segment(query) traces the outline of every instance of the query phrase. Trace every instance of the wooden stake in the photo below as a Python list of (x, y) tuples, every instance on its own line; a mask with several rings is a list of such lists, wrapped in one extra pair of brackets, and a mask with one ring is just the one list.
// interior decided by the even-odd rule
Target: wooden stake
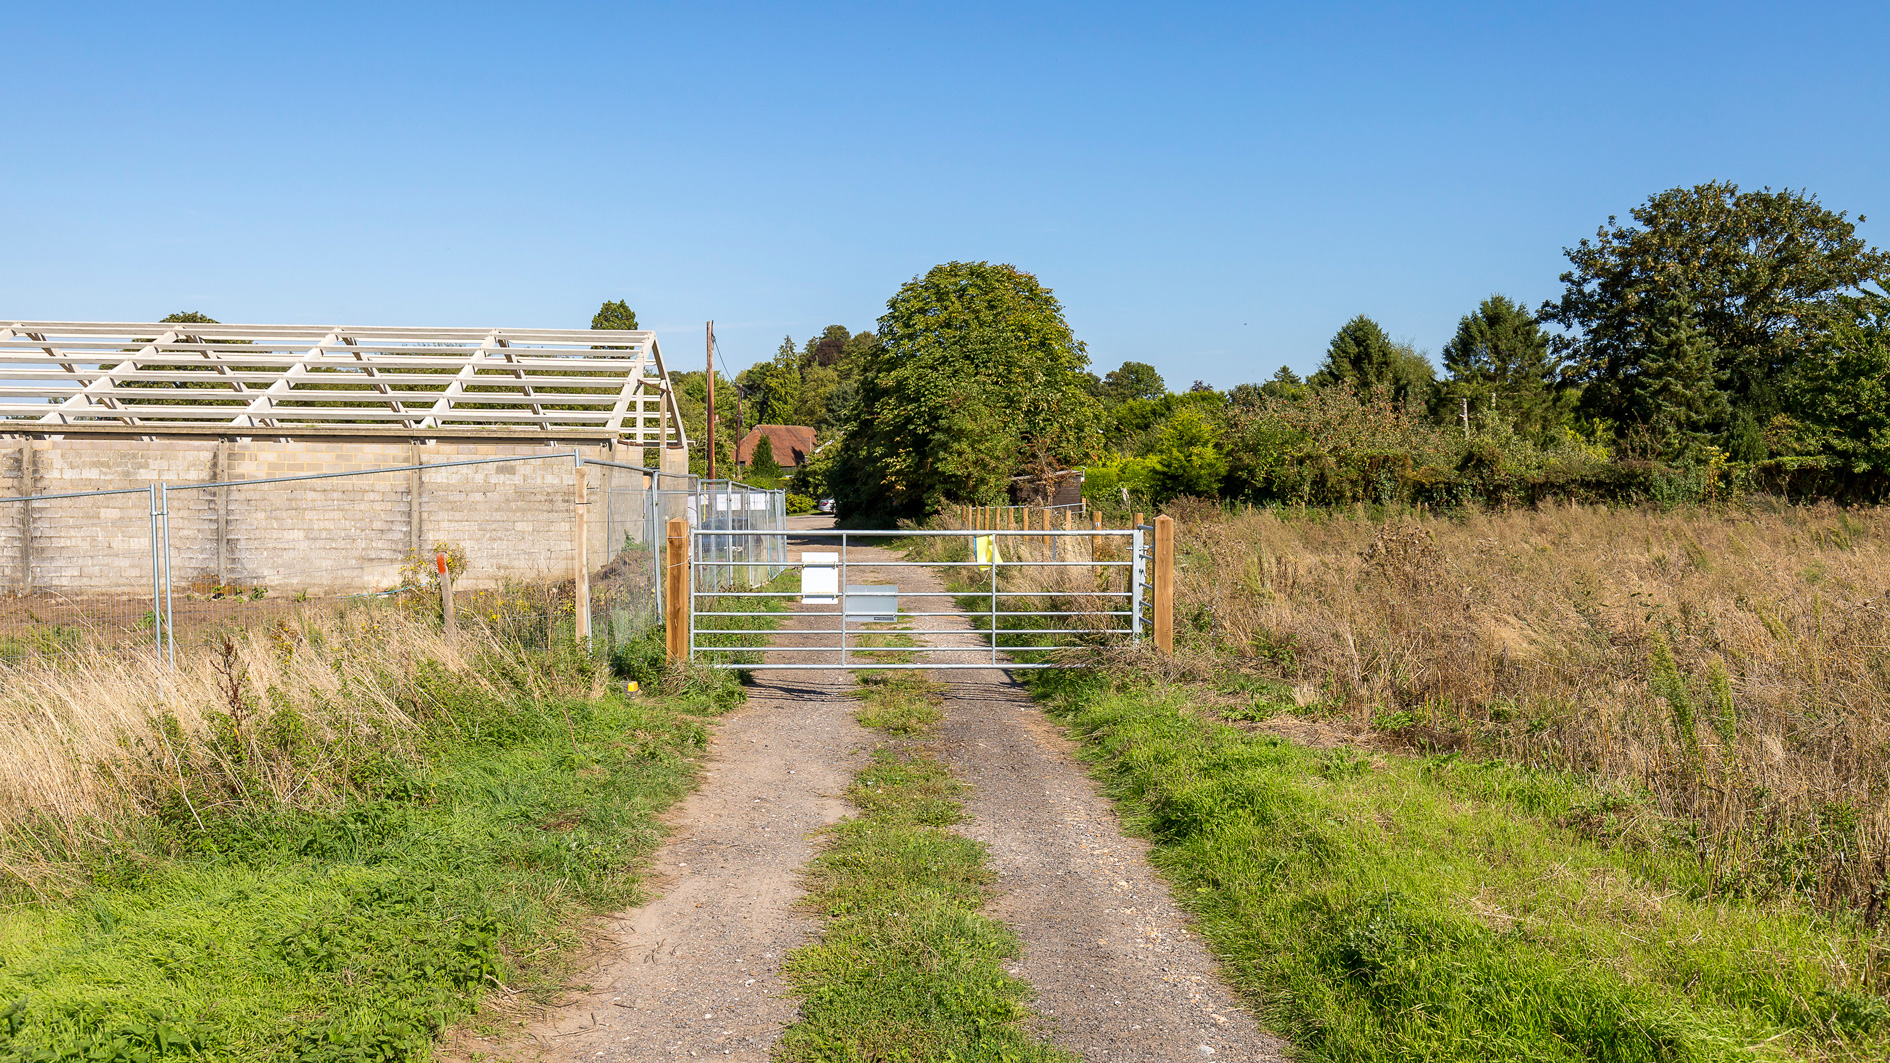
[(453, 602), (452, 580), (445, 552), (436, 553), (436, 563), (443, 615), (444, 632), (449, 642), (456, 638), (456, 614)]
[(690, 640), (688, 626), (690, 616), (688, 538), (686, 521), (671, 518), (667, 523), (667, 547), (665, 571), (665, 617), (667, 658), (673, 663), (688, 658)]
[(575, 638), (581, 645), (591, 637), (587, 515), (588, 511), (588, 468), (581, 465), (575, 469), (575, 488), (573, 525), (574, 623)]
[(1174, 567), (1175, 551), (1173, 518), (1164, 515), (1156, 517), (1154, 525), (1154, 566), (1153, 585), (1154, 635), (1157, 648), (1164, 654), (1172, 655), (1174, 635)]

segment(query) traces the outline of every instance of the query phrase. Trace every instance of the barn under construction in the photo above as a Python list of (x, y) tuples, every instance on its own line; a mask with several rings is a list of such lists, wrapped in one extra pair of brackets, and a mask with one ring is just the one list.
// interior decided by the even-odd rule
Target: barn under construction
[(415, 561), (445, 544), (464, 555), (465, 577), (477, 587), (608, 569), (627, 544), (647, 549), (660, 508), (693, 520), (750, 508), (749, 498), (731, 505), (732, 487), (701, 503), (663, 355), (654, 332), (637, 331), (0, 321), (0, 596), (40, 598), (38, 616), (85, 596), (151, 597), (155, 583), (188, 601), (374, 594), (412, 580)]

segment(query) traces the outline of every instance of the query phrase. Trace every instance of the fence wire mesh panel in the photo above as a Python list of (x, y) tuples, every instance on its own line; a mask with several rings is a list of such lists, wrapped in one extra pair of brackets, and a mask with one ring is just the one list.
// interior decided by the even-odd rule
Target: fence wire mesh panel
[(785, 538), (777, 533), (785, 530), (785, 491), (756, 488), (732, 480), (701, 481), (694, 500), (694, 529), (704, 533), (694, 540), (694, 555), (704, 563), (702, 579), (708, 581), (705, 590), (722, 591), (763, 586), (779, 576), (785, 567)]
[(592, 642), (603, 653), (635, 642), (661, 620), (661, 563), (665, 518), (656, 475), (645, 468), (591, 461), (587, 489), (592, 511), (586, 520), (597, 547), (588, 551)]
[[(893, 531), (801, 530), (749, 534), (779, 543), (770, 553), (781, 561), (759, 568), (748, 559), (728, 557), (711, 529), (693, 531), (689, 654), (716, 667), (748, 669), (922, 669), (1055, 668), (1084, 666), (1102, 648), (1138, 638), (1139, 532), (1113, 529), (1053, 528), (1028, 531)], [(776, 638), (762, 632), (786, 610), (794, 614), (792, 627)], [(728, 573), (755, 571), (757, 576), (739, 580)], [(899, 546), (902, 552), (890, 557), (886, 546)]]
[(231, 628), (297, 622), (316, 613), (358, 608), (399, 608), (441, 618), (443, 565), (458, 626), (477, 624), (509, 639), (536, 645), (577, 638), (586, 630), (575, 611), (580, 560), (590, 597), (592, 646), (602, 652), (644, 633), (660, 613), (659, 544), (666, 506), (681, 516), (696, 493), (694, 478), (608, 462), (591, 468), (571, 451), (233, 480), (158, 482), (121, 490), (0, 498), (0, 660), (84, 649), (155, 651), (174, 661), (179, 642), (188, 648)]
[[(105, 648), (159, 649), (162, 592), (160, 496), (154, 487), (97, 492), (65, 493), (0, 499), (0, 661)], [(22, 451), (10, 451), (16, 461), (28, 460)]]
[(572, 568), (573, 460), (565, 454), (472, 464), (441, 463), (352, 474), (200, 485), (168, 485), (171, 515), (169, 619), (177, 637), (188, 642), (217, 627), (249, 625), (379, 600), (428, 611), (438, 611), (438, 559), (444, 556), (454, 586), (456, 614), (540, 642), (563, 616), (568, 627)]

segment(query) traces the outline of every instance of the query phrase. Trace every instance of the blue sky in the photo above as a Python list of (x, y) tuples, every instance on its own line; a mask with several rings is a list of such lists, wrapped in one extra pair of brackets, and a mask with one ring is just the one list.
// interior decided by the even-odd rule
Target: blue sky
[(1361, 311), (1435, 354), (1462, 314), (1495, 290), (1533, 304), (1557, 292), (1562, 249), (1660, 189), (1710, 180), (1811, 189), (1829, 206), (1872, 216), (1863, 233), (1880, 244), (1890, 215), (1890, 4), (620, 4), (7, 5), (0, 208), (10, 240), (0, 260), (0, 317), (137, 320), (193, 308), (227, 321), (582, 327), (603, 298), (626, 298), (681, 369), (701, 364), (703, 320), (714, 317), (725, 357), (738, 369), (832, 322), (868, 329), (898, 285), (942, 260), (1013, 261), (1055, 289), (1100, 372), (1130, 358), (1152, 362), (1177, 389), (1198, 378), (1222, 387), (1316, 364), (1332, 331)]

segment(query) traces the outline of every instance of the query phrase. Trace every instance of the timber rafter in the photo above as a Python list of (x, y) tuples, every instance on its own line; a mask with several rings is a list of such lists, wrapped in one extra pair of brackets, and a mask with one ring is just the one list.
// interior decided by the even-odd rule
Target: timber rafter
[(646, 331), (0, 321), (0, 433), (122, 433), (132, 427), (152, 437), (169, 429), (292, 438), (300, 430), (327, 436), (350, 429), (464, 438), (486, 427), (513, 440), (540, 434), (547, 439), (602, 435), (636, 448), (689, 443), (670, 399), (669, 378), (655, 333)]

